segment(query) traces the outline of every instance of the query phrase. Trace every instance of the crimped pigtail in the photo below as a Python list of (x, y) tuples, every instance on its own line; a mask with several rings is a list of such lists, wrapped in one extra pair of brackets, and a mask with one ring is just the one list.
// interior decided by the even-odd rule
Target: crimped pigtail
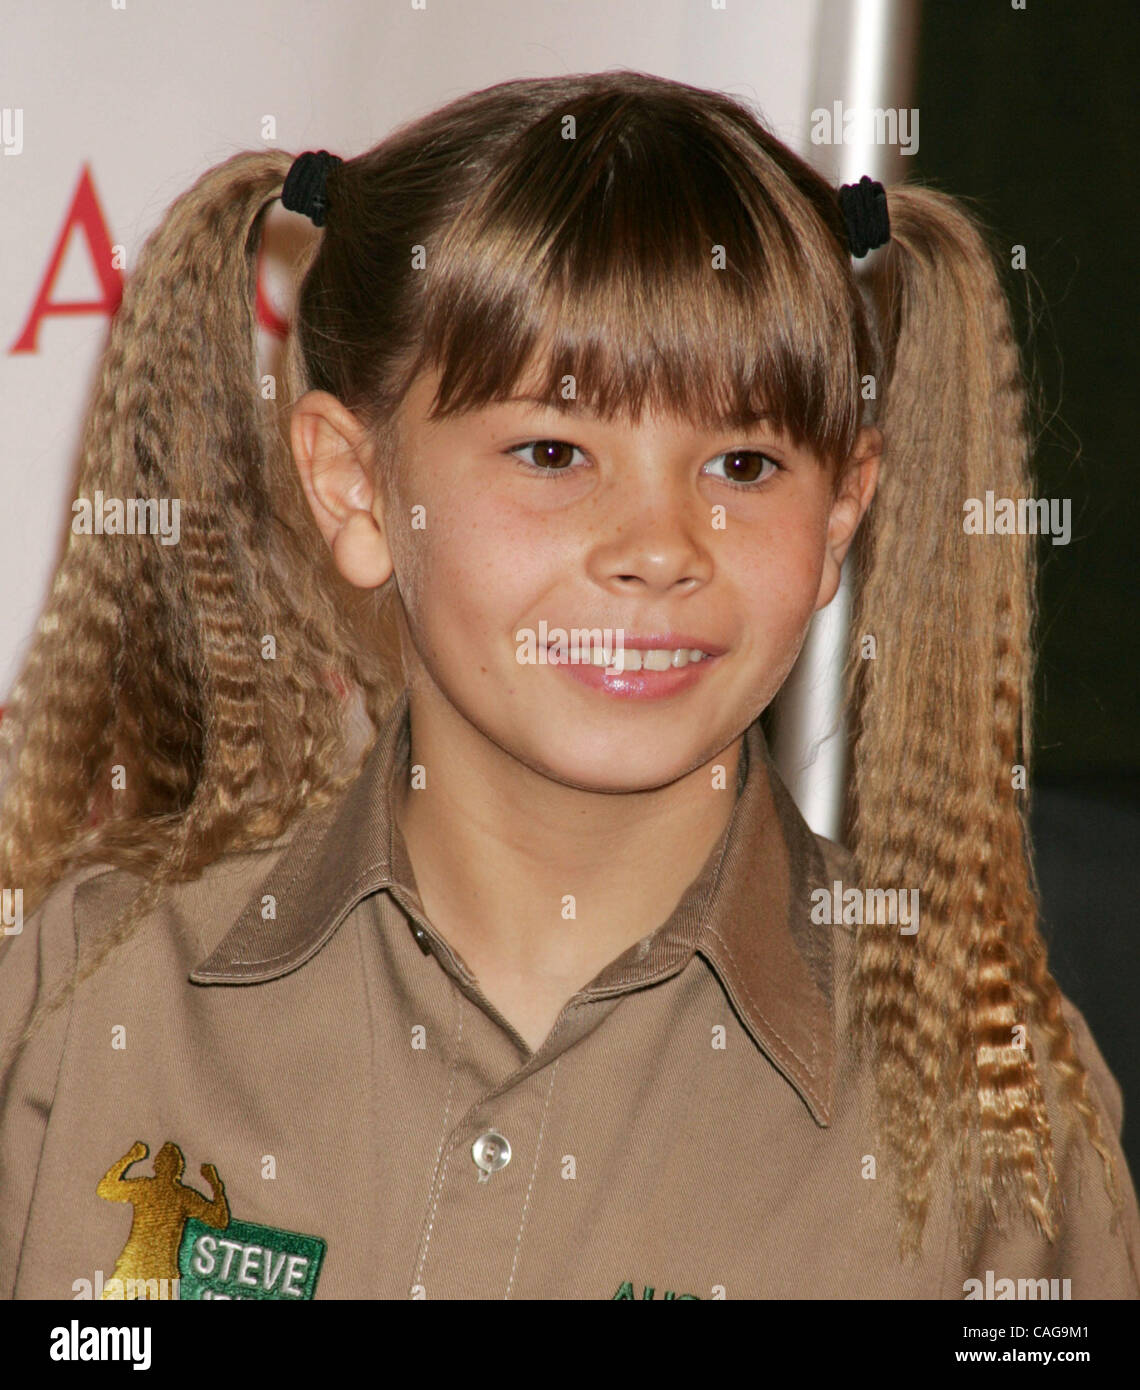
[[(1032, 536), (967, 534), (962, 521), (967, 499), (1031, 496), (1025, 393), (1021, 364), (995, 259), (977, 225), (958, 202), (932, 190), (903, 186), (889, 190), (891, 239), (871, 277), (886, 361), (880, 417), (885, 443), (881, 480), (861, 542), (851, 661), (854, 749), (852, 848), (866, 883), (920, 889), (921, 929), (913, 937), (876, 923), (859, 928), (856, 996), (859, 1027), (876, 1048), (880, 1119), (901, 1179), (901, 1249), (916, 1250), (928, 1210), (931, 1170), (944, 1145), (961, 1185), (963, 1232), (977, 1219), (979, 1195), (999, 1220), (1008, 1208), (1030, 1216), (1051, 1239), (1059, 1213), (1052, 1138), (1038, 1067), (1050, 1055), (1112, 1178), (1110, 1162), (1060, 1008), (1037, 925), (1025, 806), (1030, 737), (1035, 565)], [(861, 660), (864, 634), (876, 637), (876, 659)]]
[(45, 613), (2, 726), (9, 751), (0, 826), (0, 885), (22, 889), (29, 913), (64, 871), (83, 862), (109, 862), (140, 874), (143, 888), (78, 976), (84, 979), (131, 933), (171, 880), (192, 875), (224, 852), (251, 847), (281, 835), (299, 811), (324, 806), (356, 773), (346, 754), (345, 692), (363, 680), (390, 696), (395, 678), (383, 674), (330, 592), (331, 564), (303, 496), (279, 417), (305, 387), (291, 355), (286, 400), (267, 408), (259, 388), (254, 310), (261, 213), (280, 190), (292, 159), (283, 152), (242, 154), (211, 170), (174, 203), (143, 249), (114, 321), (83, 435), (79, 498), (160, 500), (179, 510), (177, 536), (70, 533)]

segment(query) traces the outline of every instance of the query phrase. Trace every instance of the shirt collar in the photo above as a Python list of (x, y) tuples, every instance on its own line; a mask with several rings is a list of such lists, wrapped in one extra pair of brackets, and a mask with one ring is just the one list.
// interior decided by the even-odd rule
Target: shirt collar
[[(811, 891), (828, 885), (820, 848), (776, 772), (758, 719), (745, 731), (747, 770), (729, 824), (697, 878), (687, 889), (666, 923), (611, 962), (583, 992), (590, 997), (606, 997), (675, 973), (697, 952), (707, 961), (751, 1037), (798, 1092), (821, 1125), (830, 1123), (835, 1057), (832, 928), (810, 921)], [(395, 778), (407, 775), (410, 748), (407, 689), (396, 699), (357, 778), (337, 801), (302, 823), (221, 942), (189, 975), (196, 984), (253, 983), (277, 978), (303, 965), (325, 945), (349, 912), (363, 897), (387, 889), (409, 916), (424, 953), (435, 947), (462, 977), (472, 979), (465, 966), (427, 922), (402, 835), (392, 813)]]

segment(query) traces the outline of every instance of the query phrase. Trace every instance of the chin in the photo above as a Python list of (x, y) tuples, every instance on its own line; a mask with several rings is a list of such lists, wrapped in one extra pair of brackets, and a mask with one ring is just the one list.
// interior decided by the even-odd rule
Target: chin
[(624, 794), (655, 789), (668, 784), (692, 770), (692, 765), (678, 760), (675, 755), (665, 753), (658, 747), (634, 758), (629, 757), (628, 742), (623, 753), (599, 752), (595, 746), (578, 758), (570, 750), (560, 750), (554, 756), (548, 748), (543, 759), (536, 762), (524, 759), (533, 769), (551, 780), (581, 790), (603, 794)]

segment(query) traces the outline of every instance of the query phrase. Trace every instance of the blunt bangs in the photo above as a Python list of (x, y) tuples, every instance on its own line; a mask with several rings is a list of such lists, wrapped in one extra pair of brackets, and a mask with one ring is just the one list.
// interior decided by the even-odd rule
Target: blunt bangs
[[(431, 364), (441, 374), (431, 418), (461, 414), (513, 396), (521, 387), (557, 409), (567, 401), (564, 378), (572, 377), (575, 400), (604, 418), (674, 413), (710, 430), (745, 428), (763, 417), (825, 463), (847, 457), (859, 423), (859, 373), (851, 276), (833, 232), (750, 133), (723, 114), (661, 104), (639, 92), (606, 92), (559, 105), (532, 123), (426, 251), (422, 349), (412, 374)], [(577, 138), (564, 139), (567, 117), (574, 117)]]

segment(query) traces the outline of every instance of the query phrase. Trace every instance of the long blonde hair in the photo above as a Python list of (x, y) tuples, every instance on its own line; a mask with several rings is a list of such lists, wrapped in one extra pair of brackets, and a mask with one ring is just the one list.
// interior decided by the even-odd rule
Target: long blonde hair
[[(287, 411), (306, 389), (331, 391), (375, 432), (386, 479), (395, 477), (393, 419), (410, 384), (427, 365), (441, 370), (436, 416), (508, 396), (534, 361), (545, 362), (548, 399), (572, 373), (580, 400), (605, 416), (660, 408), (718, 428), (765, 413), (839, 475), (863, 418), (862, 382), (875, 377), (885, 448), (880, 487), (859, 542), (849, 692), (855, 732), (851, 848), (865, 882), (918, 886), (924, 903), (922, 930), (912, 939), (870, 924), (860, 929), (855, 992), (860, 1044), (874, 1051), (880, 1119), (900, 1177), (900, 1249), (916, 1250), (926, 1220), (932, 1159), (953, 1145), (966, 1223), (977, 1199), (1031, 1214), (1048, 1237), (1057, 1231), (1057, 1177), (1038, 1067), (1047, 1052), (1116, 1192), (1113, 1168), (1044, 956), (1016, 766), (1029, 760), (1033, 557), (1025, 537), (966, 538), (960, 520), (966, 497), (1026, 494), (1029, 484), (1024, 379), (994, 256), (979, 225), (955, 199), (912, 184), (888, 190), (892, 239), (870, 273), (871, 314), (853, 275), (835, 190), (733, 98), (636, 71), (506, 82), (455, 101), (330, 172), (327, 223), (301, 260), (296, 318), (275, 400), (263, 401), (257, 374), (253, 281), (262, 220), (293, 160), (286, 152), (243, 153), (210, 170), (169, 208), (125, 287), (83, 433), (79, 496), (180, 498), (181, 544), (72, 535), (2, 727), (7, 779), (0, 819), (0, 884), (22, 887), (29, 911), (71, 867), (109, 862), (138, 874), (142, 888), (83, 976), (132, 932), (169, 882), (198, 873), (221, 854), (268, 843), (342, 791), (360, 764), (346, 757), (344, 689), (357, 691), (375, 725), (401, 686), (393, 584), (361, 596), (337, 577), (304, 499), (288, 447)], [(860, 636), (877, 636), (877, 660), (860, 661)]]

